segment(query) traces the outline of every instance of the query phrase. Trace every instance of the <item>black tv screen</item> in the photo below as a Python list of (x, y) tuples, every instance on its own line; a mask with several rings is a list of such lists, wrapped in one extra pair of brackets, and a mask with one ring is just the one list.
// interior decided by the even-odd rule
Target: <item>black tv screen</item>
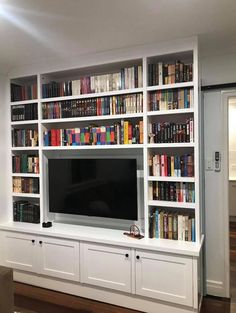
[(136, 159), (49, 159), (48, 167), (49, 175), (49, 212), (80, 215), (112, 218), (116, 219), (137, 220), (137, 176)]

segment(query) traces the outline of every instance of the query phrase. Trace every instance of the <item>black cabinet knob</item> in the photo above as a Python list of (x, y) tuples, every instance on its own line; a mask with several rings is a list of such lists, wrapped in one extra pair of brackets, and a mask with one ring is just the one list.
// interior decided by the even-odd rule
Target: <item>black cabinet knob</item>
[(128, 252), (127, 254), (126, 252), (125, 257), (128, 258), (129, 256)]
[(35, 240), (33, 238), (32, 243), (35, 243)]
[(137, 254), (136, 259), (139, 260), (140, 258), (139, 254), (138, 256)]
[(43, 242), (41, 241), (39, 241), (39, 243), (41, 246)]

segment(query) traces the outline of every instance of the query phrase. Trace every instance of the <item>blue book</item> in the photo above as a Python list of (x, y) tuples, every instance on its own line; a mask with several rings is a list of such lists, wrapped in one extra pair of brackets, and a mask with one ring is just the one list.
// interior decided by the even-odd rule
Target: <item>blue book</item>
[(192, 223), (192, 242), (195, 242), (195, 218), (194, 217), (191, 219)]
[(155, 211), (156, 218), (155, 219), (156, 224), (155, 231), (156, 229), (155, 233), (155, 237), (158, 238), (159, 238), (159, 231), (158, 224), (158, 220), (159, 214), (158, 216), (159, 212), (157, 208)]

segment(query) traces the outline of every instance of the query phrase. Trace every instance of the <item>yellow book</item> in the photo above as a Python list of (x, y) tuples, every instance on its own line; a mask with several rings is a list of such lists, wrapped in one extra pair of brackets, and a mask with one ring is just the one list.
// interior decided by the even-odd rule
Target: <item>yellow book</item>
[(129, 126), (129, 122), (128, 121), (124, 121), (124, 144), (129, 144), (128, 131)]

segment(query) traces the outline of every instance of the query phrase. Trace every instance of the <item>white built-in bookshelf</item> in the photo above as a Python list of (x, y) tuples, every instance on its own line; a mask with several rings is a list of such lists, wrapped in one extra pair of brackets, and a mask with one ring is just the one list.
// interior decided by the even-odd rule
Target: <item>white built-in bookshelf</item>
[[(200, 175), (200, 139), (198, 56), (198, 47), (196, 37), (170, 43), (121, 51), (105, 53), (95, 57), (82, 58), (73, 66), (52, 66), (49, 71), (46, 67), (19, 72), (11, 76), (9, 84), (11, 119), (8, 126), (11, 131), (11, 146), (9, 156), (11, 163), (10, 177), (12, 190), (9, 194), (9, 222), (0, 225), (0, 230), (6, 232), (1, 236), (4, 243), (3, 264), (12, 266), (21, 271), (16, 274), (17, 280), (27, 282), (28, 277), (21, 270), (30, 272), (32, 284), (55, 289), (54, 277), (62, 278), (55, 283), (61, 291), (67, 291), (62, 279), (67, 280), (71, 293), (117, 304), (124, 303), (129, 307), (143, 311), (150, 307), (150, 312), (186, 312), (197, 312), (199, 308), (199, 296), (202, 292), (201, 279), (201, 250), (203, 241)], [(138, 220), (125, 222), (100, 218), (72, 217), (49, 212), (48, 179), (48, 160), (59, 158), (135, 158), (137, 162)], [(25, 255), (49, 256), (50, 260), (57, 259), (61, 264), (50, 271), (42, 260), (32, 266), (24, 265), (29, 261), (8, 260), (8, 247), (15, 246), (18, 239), (24, 241), (21, 259)], [(144, 238), (139, 240), (126, 237), (123, 233), (133, 222), (139, 226)], [(100, 276), (94, 281), (90, 279), (89, 269), (94, 270), (94, 257), (101, 258), (95, 265)], [(53, 219), (53, 228), (42, 228), (42, 222)], [(119, 281), (120, 277), (113, 276), (125, 272), (129, 268), (124, 284)], [(75, 270), (73, 274), (62, 271), (64, 263)], [(157, 280), (153, 280), (151, 273), (157, 273)], [(72, 258), (64, 257), (73, 250)], [(69, 285), (71, 280), (77, 281), (77, 285)], [(11, 237), (11, 231), (20, 234)], [(96, 286), (90, 292), (89, 284)], [(104, 273), (104, 267), (111, 270)], [(54, 245), (56, 253), (50, 249)], [(88, 284), (85, 289), (81, 283)], [(79, 262), (80, 274), (77, 270)]]
[[(152, 238), (156, 240), (165, 238), (174, 239), (169, 230), (159, 230), (166, 227), (165, 223), (172, 223), (171, 228), (179, 227), (173, 223), (184, 223), (183, 232), (194, 232), (193, 238), (189, 237), (189, 241), (200, 243), (201, 239), (201, 229), (199, 199), (199, 158), (198, 83), (198, 65), (197, 48), (194, 44), (186, 50), (176, 49), (169, 49), (166, 53), (142, 55), (138, 58), (109, 63), (102, 65), (97, 65), (46, 73), (38, 73), (32, 76), (11, 79), (11, 116), (15, 112), (16, 116), (10, 123), (12, 134), (16, 139), (12, 147), (11, 156), (22, 160), (26, 155), (38, 158), (39, 165), (37, 171), (33, 160), (33, 169), (23, 171), (15, 164), (12, 168), (11, 178), (17, 182), (21, 180), (38, 179), (38, 192), (34, 193), (21, 191), (21, 185), (17, 193), (17, 187), (12, 194), (13, 201), (34, 199), (33, 204), (38, 203), (40, 210), (40, 223), (48, 219), (47, 174), (45, 167), (48, 157), (72, 156), (76, 151), (87, 156), (97, 154), (102, 156), (119, 154), (119, 157), (138, 154), (141, 161), (139, 168), (143, 173), (143, 187), (139, 192), (143, 193), (141, 205), (142, 218), (137, 222), (142, 228), (146, 238)], [(112, 125), (116, 128), (126, 121), (139, 128), (139, 139), (128, 138), (128, 142), (123, 138), (117, 143), (117, 139), (108, 143), (87, 142), (80, 140), (76, 143), (52, 142), (53, 131), (62, 132), (66, 129), (72, 129), (85, 128), (95, 124), (99, 127)], [(18, 144), (25, 130), (36, 132), (36, 138), (32, 142), (32, 146)], [(33, 119), (21, 117), (17, 120), (22, 113), (16, 109), (24, 108), (24, 115), (29, 105), (36, 105), (37, 112)], [(193, 220), (191, 224), (184, 220), (186, 215)], [(88, 102), (93, 103), (93, 108), (88, 110)], [(167, 220), (160, 220), (161, 211)], [(51, 143), (46, 138), (49, 132), (51, 137)], [(105, 106), (98, 109), (99, 104)], [(178, 215), (182, 216), (178, 221)]]

